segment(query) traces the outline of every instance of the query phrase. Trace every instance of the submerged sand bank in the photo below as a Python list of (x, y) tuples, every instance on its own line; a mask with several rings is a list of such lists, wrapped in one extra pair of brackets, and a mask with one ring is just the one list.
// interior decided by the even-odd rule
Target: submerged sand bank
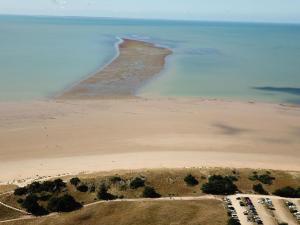
[(41, 176), (84, 171), (170, 167), (215, 166), (281, 169), (286, 170), (300, 170), (299, 162), (300, 158), (300, 108), (272, 104), (220, 101), (216, 100), (212, 101), (199, 99), (143, 99), (134, 99), (77, 101), (46, 101), (22, 103), (0, 103), (0, 180), (4, 181), (29, 177), (37, 174)]
[(126, 98), (134, 96), (137, 89), (144, 83), (162, 70), (164, 66), (166, 57), (171, 54), (171, 50), (153, 45), (153, 44), (135, 40), (123, 39), (123, 42), (119, 46), (119, 56), (110, 64), (98, 72), (86, 79), (80, 82), (68, 90), (67, 90), (57, 97), (63, 99), (86, 99), (109, 98)]

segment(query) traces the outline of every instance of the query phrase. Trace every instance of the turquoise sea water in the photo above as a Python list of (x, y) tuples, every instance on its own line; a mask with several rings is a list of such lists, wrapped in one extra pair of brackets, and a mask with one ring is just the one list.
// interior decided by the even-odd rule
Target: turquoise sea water
[(94, 72), (111, 60), (116, 54), (114, 44), (118, 41), (117, 37), (126, 37), (148, 41), (171, 48), (174, 54), (168, 58), (166, 67), (161, 74), (139, 90), (140, 94), (153, 96), (196, 96), (218, 98), (300, 103), (300, 25), (200, 22), (161, 21), (90, 18), (63, 18), (0, 16), (0, 100), (22, 100), (46, 98), (56, 94), (73, 83)]

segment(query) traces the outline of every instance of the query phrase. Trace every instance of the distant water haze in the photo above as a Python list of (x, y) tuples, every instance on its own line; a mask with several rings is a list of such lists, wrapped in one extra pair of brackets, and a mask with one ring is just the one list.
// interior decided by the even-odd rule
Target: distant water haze
[(115, 56), (117, 51), (114, 45), (118, 41), (117, 37), (123, 37), (137, 39), (151, 42), (173, 49), (173, 54), (167, 60), (166, 67), (160, 74), (150, 81), (137, 92), (144, 96), (190, 96), (239, 100), (255, 100), (260, 101), (300, 103), (300, 25), (201, 22), (185, 22), (173, 21), (76, 18), (63, 18), (0, 16), (0, 100), (20, 100), (43, 99), (53, 96), (76, 82), (101, 68)]

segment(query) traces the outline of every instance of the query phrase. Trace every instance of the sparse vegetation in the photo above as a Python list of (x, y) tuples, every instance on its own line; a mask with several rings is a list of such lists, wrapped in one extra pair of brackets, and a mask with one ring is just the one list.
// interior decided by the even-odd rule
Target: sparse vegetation
[(256, 172), (254, 171), (252, 175), (252, 176), (249, 177), (250, 180), (255, 181), (260, 181), (261, 183), (271, 185), (275, 179), (276, 178), (270, 175), (272, 174), (268, 171), (264, 174), (260, 175)]
[[(67, 194), (71, 196), (78, 202), (87, 204), (100, 200), (113, 200), (117, 198), (136, 198), (150, 196), (156, 197), (161, 196), (167, 197), (170, 196), (198, 196), (204, 193), (213, 194), (234, 194), (238, 189), (245, 193), (249, 193), (252, 189), (261, 194), (266, 194), (263, 190), (269, 193), (275, 193), (279, 194), (278, 189), (281, 191), (280, 195), (285, 195), (289, 196), (294, 195), (300, 182), (300, 176), (295, 176), (295, 174), (281, 171), (273, 171), (272, 176), (277, 178), (273, 181), (273, 185), (268, 185), (260, 184), (256, 181), (249, 180), (249, 177), (255, 175), (260, 176), (259, 174), (271, 175), (271, 174), (263, 171), (258, 171), (254, 173), (249, 169), (239, 169), (235, 170), (223, 168), (190, 168), (188, 169), (167, 169), (139, 171), (118, 171), (117, 176), (115, 172), (109, 173), (85, 174), (78, 177), (74, 177), (76, 183), (72, 182), (65, 183), (59, 179), (54, 181), (40, 182), (35, 182), (23, 188), (17, 188), (14, 195), (6, 195), (2, 197), (2, 201), (15, 207), (22, 206), (27, 196), (34, 195), (37, 199), (36, 203), (47, 211), (49, 202), (53, 199), (61, 197)], [(286, 191), (283, 187), (289, 186), (294, 189)], [(202, 188), (195, 186), (197, 180), (201, 185)], [(144, 186), (153, 187), (152, 192)]]
[(253, 185), (253, 189), (256, 193), (264, 195), (268, 195), (269, 193), (266, 191), (261, 183)]
[(195, 186), (199, 184), (198, 180), (193, 176), (191, 174), (187, 175), (184, 179), (184, 181), (185, 181), (187, 185), (191, 186)]
[(278, 189), (272, 194), (283, 197), (296, 198), (300, 198), (300, 188), (294, 188), (287, 186), (289, 187), (280, 188), (282, 189)]
[(202, 190), (204, 193), (211, 194), (224, 195), (233, 194), (238, 190), (236, 185), (233, 183), (232, 179), (231, 179), (227, 176), (224, 177), (220, 175), (214, 175), (210, 177), (209, 177), (208, 181), (209, 182), (202, 185)]
[(130, 188), (132, 189), (136, 189), (142, 187), (146, 186), (145, 185), (145, 180), (139, 177), (137, 177), (133, 179), (130, 183)]
[(160, 194), (156, 192), (156, 190), (152, 187), (146, 186), (143, 192), (143, 197), (146, 198), (160, 198), (161, 196)]
[(115, 184), (122, 181), (122, 178), (118, 176), (114, 176), (110, 178), (110, 182), (114, 184)]

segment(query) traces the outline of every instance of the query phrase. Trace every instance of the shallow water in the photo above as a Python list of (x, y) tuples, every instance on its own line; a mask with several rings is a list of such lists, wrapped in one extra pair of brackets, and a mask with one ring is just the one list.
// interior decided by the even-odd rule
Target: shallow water
[(113, 45), (118, 41), (116, 37), (127, 37), (149, 41), (171, 48), (174, 54), (168, 58), (167, 66), (163, 72), (138, 91), (142, 95), (187, 96), (197, 96), (213, 98), (252, 100), (300, 103), (300, 25), (292, 25), (225, 23), (131, 20), (79, 18), (60, 18), (0, 16), (0, 100), (21, 100), (47, 98), (54, 95), (100, 68), (112, 59), (117, 52)]

